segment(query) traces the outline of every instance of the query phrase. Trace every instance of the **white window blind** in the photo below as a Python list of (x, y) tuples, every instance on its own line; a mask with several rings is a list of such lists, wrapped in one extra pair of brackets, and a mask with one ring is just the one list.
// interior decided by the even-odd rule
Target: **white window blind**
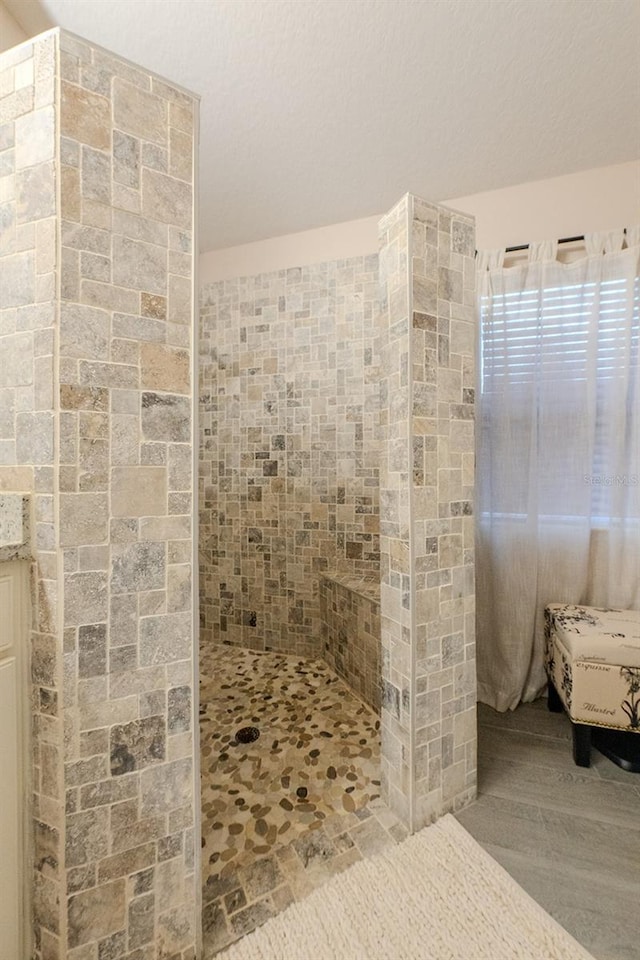
[[(587, 379), (592, 373), (590, 338), (597, 337), (597, 379), (602, 380), (615, 376), (628, 366), (630, 360), (637, 363), (640, 334), (640, 283), (636, 277), (633, 293), (629, 291), (627, 281), (623, 279), (551, 288), (541, 291), (523, 291), (481, 298), (481, 390), (486, 393), (503, 389), (505, 379), (512, 384), (534, 381), (536, 376), (547, 382), (568, 383)], [(628, 297), (634, 296), (633, 326), (630, 332), (627, 325)], [(591, 322), (596, 304), (598, 308), (597, 327)]]
[[(552, 418), (556, 431), (566, 416), (568, 449), (579, 441), (571, 427), (585, 402), (595, 405), (595, 431), (589, 442), (589, 475), (584, 480), (592, 485), (592, 516), (606, 524), (615, 509), (613, 491), (617, 483), (634, 483), (634, 476), (616, 476), (613, 447), (622, 438), (612, 435), (610, 424), (621, 420), (611, 416), (611, 404), (624, 404), (631, 415), (632, 405), (640, 404), (636, 391), (637, 378), (628, 374), (638, 365), (640, 341), (640, 280), (623, 278), (501, 293), (480, 299), (480, 390), (483, 413), (481, 430), (492, 431), (492, 409), (499, 410), (500, 429), (504, 429), (504, 397), (508, 397), (507, 413), (513, 430), (527, 431), (528, 421), (535, 417), (537, 400), (546, 413), (536, 425), (540, 447), (545, 443), (544, 429)], [(546, 511), (566, 516), (570, 509), (566, 487), (562, 490), (563, 477), (562, 456), (555, 456), (541, 484)], [(632, 321), (629, 326), (629, 300), (633, 300)], [(518, 499), (513, 491), (509, 495), (513, 508)]]

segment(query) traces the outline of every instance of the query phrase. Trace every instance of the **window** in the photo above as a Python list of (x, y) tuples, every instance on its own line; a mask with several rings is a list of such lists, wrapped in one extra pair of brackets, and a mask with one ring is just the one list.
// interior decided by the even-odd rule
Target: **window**
[[(539, 516), (569, 520), (576, 510), (582, 517), (589, 506), (595, 525), (606, 525), (613, 516), (628, 514), (627, 489), (638, 484), (638, 464), (624, 454), (635, 446), (629, 431), (637, 428), (637, 372), (640, 340), (640, 280), (625, 277), (571, 282), (572, 269), (566, 269), (567, 283), (512, 289), (508, 283), (480, 300), (480, 390), (479, 447), (491, 448), (491, 456), (510, 458), (509, 484), (502, 484), (496, 469), (479, 507), (514, 517), (530, 514), (534, 500)], [(536, 490), (530, 484), (532, 457), (538, 457)], [(580, 483), (589, 487), (590, 501), (578, 487)], [(516, 268), (526, 280), (527, 270)]]

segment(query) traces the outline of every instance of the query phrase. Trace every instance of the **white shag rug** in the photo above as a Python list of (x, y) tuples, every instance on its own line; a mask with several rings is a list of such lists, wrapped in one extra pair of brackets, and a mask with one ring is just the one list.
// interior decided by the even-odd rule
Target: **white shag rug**
[(309, 897), (291, 906), (221, 954), (221, 960), (594, 960), (587, 952), (517, 884), (501, 866), (489, 856), (450, 814), (382, 854), (357, 863), (313, 892)]

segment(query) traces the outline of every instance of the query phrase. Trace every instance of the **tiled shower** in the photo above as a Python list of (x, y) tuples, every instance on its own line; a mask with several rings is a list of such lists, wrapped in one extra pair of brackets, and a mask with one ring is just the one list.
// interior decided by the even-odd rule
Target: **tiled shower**
[[(407, 195), (381, 223), (380, 254), (225, 281), (201, 290), (200, 326), (193, 316), (195, 97), (91, 44), (57, 29), (2, 55), (0, 103), (4, 283), (0, 333), (4, 353), (0, 489), (27, 497), (32, 511), (30, 664), (32, 685), (30, 747), (33, 934), (36, 957), (88, 960), (198, 956), (200, 859), (206, 870), (203, 925), (209, 948), (224, 946), (332, 874), (472, 798), (475, 787), (473, 600), (473, 225), (469, 219)], [(201, 750), (194, 730), (193, 527), (195, 504), (192, 447), (196, 340), (199, 344), (200, 416), (199, 499)], [(203, 853), (197, 852), (199, 762), (203, 772)]]
[[(380, 440), (378, 257), (373, 255), (210, 284), (201, 291), (200, 344), (200, 512), (201, 694), (204, 950), (210, 955), (363, 855), (362, 845), (394, 843), (390, 829), (405, 830), (394, 817), (383, 825), (374, 813), (380, 798), (379, 452)], [(243, 730), (254, 736), (245, 746)]]
[(473, 528), (474, 293), (473, 224), (470, 219), (408, 195), (380, 223), (380, 255), (326, 263), (209, 284), (200, 294), (200, 627), (204, 921), (205, 949), (213, 953), (310, 890), (310, 885), (468, 801), (476, 792)]
[(470, 217), (407, 194), (380, 222), (380, 255), (319, 264), (209, 284), (200, 294), (200, 643), (206, 651), (217, 645), (324, 658), (374, 710), (381, 707), (383, 734), (383, 793), (406, 823), (415, 829), (445, 810), (468, 802), (475, 792), (474, 483), (475, 313), (474, 223)]

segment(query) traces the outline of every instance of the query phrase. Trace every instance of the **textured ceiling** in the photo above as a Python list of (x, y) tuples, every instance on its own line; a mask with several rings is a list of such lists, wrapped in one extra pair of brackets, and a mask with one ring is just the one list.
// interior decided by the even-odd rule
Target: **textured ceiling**
[(56, 24), (80, 34), (201, 94), (201, 250), (208, 250), (380, 213), (407, 190), (438, 200), (637, 158), (640, 154), (640, 4), (635, 0), (5, 0), (6, 5), (30, 35)]

